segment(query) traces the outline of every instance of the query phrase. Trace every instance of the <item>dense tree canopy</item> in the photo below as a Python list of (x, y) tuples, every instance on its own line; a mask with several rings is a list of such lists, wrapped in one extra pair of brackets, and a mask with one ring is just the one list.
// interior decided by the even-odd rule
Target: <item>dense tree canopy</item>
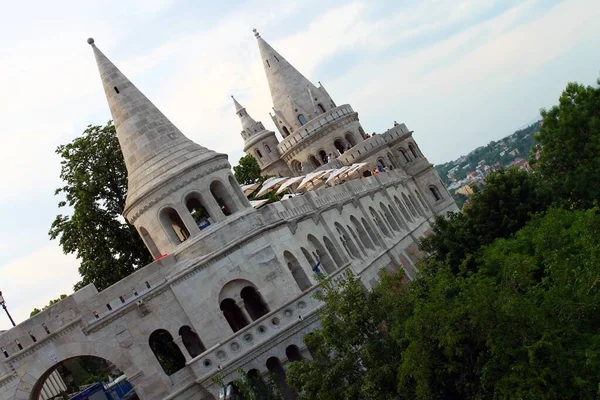
[(247, 155), (240, 158), (238, 165), (233, 167), (235, 179), (242, 185), (245, 185), (255, 183), (259, 181), (261, 177), (261, 169), (257, 161), (252, 155)]
[(92, 282), (101, 290), (129, 275), (137, 268), (151, 262), (152, 258), (134, 227), (126, 222), (122, 217), (127, 191), (127, 172), (116, 135), (116, 130), (111, 122), (104, 126), (88, 126), (82, 135), (68, 144), (59, 146), (55, 152), (61, 157), (61, 178), (65, 184), (54, 192), (65, 197), (59, 203), (59, 208), (68, 208), (70, 215), (60, 214), (53, 221), (49, 234), (52, 239), (58, 238), (64, 253), (74, 253), (81, 262), (79, 269), (82, 280), (75, 285), (76, 290)]

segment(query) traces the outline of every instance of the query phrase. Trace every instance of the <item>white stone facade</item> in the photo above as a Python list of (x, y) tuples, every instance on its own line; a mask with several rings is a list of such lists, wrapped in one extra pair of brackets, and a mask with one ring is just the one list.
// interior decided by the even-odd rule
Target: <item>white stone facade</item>
[[(319, 326), (318, 311), (321, 305), (313, 296), (320, 289), (312, 269), (320, 257), (322, 273), (333, 280), (350, 270), (370, 286), (377, 282), (381, 270), (403, 268), (411, 279), (415, 276), (415, 263), (419, 257), (418, 240), (428, 232), (433, 217), (456, 209), (455, 203), (443, 187), (435, 170), (421, 153), (405, 125), (400, 125), (364, 141), (362, 137), (338, 159), (345, 164), (362, 161), (395, 165), (395, 170), (302, 195), (256, 209), (251, 207), (233, 177), (225, 157), (189, 142), (94, 46), (107, 96), (122, 146), (129, 146), (125, 153), (134, 199), (128, 201), (125, 217), (136, 226), (155, 258), (161, 258), (99, 293), (92, 284), (0, 336), (0, 400), (39, 398), (43, 381), (61, 361), (84, 354), (106, 358), (124, 372), (141, 399), (218, 399), (219, 388), (212, 379), (219, 374), (227, 383), (235, 378), (238, 370), (280, 373), (287, 362), (311, 357), (301, 338)], [(338, 134), (324, 135), (319, 129), (360, 134), (354, 112), (349, 106), (339, 106), (331, 120), (316, 120), (311, 137), (332, 139)], [(178, 354), (177, 371), (168, 374), (159, 361), (158, 337), (167, 338)], [(285, 149), (286, 140), (279, 144), (283, 160), (298, 149)], [(293, 154), (306, 154), (319, 150), (309, 146)], [(137, 171), (137, 162), (151, 170)]]

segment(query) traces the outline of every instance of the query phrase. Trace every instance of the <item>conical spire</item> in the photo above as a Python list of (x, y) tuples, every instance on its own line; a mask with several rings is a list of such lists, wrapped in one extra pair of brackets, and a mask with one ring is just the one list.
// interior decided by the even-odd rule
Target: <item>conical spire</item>
[(236, 112), (240, 112), (238, 111), (245, 109), (234, 97), (233, 94), (231, 97), (232, 97), (236, 111)]
[(129, 80), (94, 44), (94, 40), (90, 38), (88, 42), (93, 49), (104, 89), (128, 172), (128, 192), (125, 212), (147, 193), (188, 170), (193, 166), (216, 157), (227, 157), (205, 148), (193, 142), (183, 135), (177, 127), (140, 91)]
[[(274, 108), (282, 113), (296, 128), (302, 125), (297, 117), (302, 113), (307, 121), (313, 119), (316, 115), (313, 104), (321, 104), (324, 110), (328, 110), (333, 108), (333, 102), (330, 97), (321, 91), (305, 77), (292, 65), (262, 38), (258, 32), (254, 30), (263, 62), (273, 102)], [(312, 110), (309, 115), (305, 115), (304, 111)]]
[(236, 113), (240, 119), (242, 127), (242, 135), (245, 140), (249, 139), (254, 133), (264, 130), (264, 127), (261, 122), (258, 122), (251, 117), (247, 112), (245, 107), (244, 107), (231, 95), (236, 111)]

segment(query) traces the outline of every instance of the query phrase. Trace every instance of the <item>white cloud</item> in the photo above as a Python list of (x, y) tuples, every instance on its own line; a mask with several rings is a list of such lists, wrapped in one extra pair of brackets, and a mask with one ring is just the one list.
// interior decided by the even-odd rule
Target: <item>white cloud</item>
[[(28, 318), (31, 311), (35, 308), (40, 308), (48, 304), (51, 299), (57, 298), (62, 294), (71, 294), (74, 283), (80, 280), (77, 270), (79, 263), (73, 256), (67, 256), (63, 254), (56, 243), (51, 243), (36, 249), (32, 249), (31, 253), (21, 258), (12, 261), (0, 267), (0, 275), (1, 289), (8, 308), (13, 318), (17, 324)], [(3, 314), (0, 318), (0, 330), (9, 328), (11, 324)]]

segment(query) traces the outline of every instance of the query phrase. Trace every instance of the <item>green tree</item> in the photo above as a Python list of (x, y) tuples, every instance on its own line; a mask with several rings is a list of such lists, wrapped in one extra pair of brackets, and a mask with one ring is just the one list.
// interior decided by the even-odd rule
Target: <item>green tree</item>
[(483, 191), (474, 193), (470, 199), (470, 203), (463, 213), (452, 213), (445, 217), (437, 216), (433, 226), (431, 235), (421, 241), (421, 247), (426, 253), (440, 261), (446, 261), (457, 271), (463, 262), (470, 255), (475, 255), (480, 247), (488, 244), (497, 238), (503, 238), (515, 233), (527, 223), (535, 213), (542, 212), (548, 208), (551, 199), (543, 184), (537, 176), (516, 168), (506, 169), (488, 175)]
[(53, 222), (49, 234), (52, 239), (58, 239), (65, 254), (74, 253), (81, 262), (79, 269), (82, 280), (75, 285), (76, 290), (93, 282), (100, 291), (129, 275), (137, 268), (152, 262), (152, 258), (134, 227), (126, 222), (122, 217), (127, 191), (127, 173), (114, 126), (110, 121), (106, 126), (88, 126), (81, 136), (75, 139), (69, 144), (58, 146), (56, 152), (61, 158), (61, 171), (60, 176), (65, 185), (56, 190), (55, 195), (64, 195), (65, 199), (58, 202), (59, 209), (70, 207), (71, 215), (58, 214)]
[(48, 305), (43, 307), (41, 310), (37, 308), (34, 308), (30, 314), (30, 317), (32, 317), (36, 315), (50, 307), (55, 304), (66, 298), (67, 296), (66, 294), (62, 294), (56, 299), (50, 300)]
[[(240, 377), (232, 382), (231, 382), (234, 392), (233, 399), (244, 400), (285, 400), (280, 390), (274, 380), (270, 375), (265, 379), (259, 374), (249, 374), (241, 369), (237, 371)], [(225, 383), (220, 375), (219, 375), (212, 379), (224, 391), (226, 391), (228, 384)]]
[(261, 169), (256, 159), (250, 155), (246, 155), (239, 159), (238, 165), (233, 167), (234, 171), (234, 175), (236, 179), (241, 185), (245, 185), (255, 183), (259, 181), (261, 177)]
[(550, 187), (552, 191), (561, 202), (584, 208), (597, 204), (600, 194), (600, 126), (600, 88), (573, 83), (569, 83), (559, 99), (559, 104), (547, 110), (542, 109), (543, 125), (537, 138), (542, 147), (541, 157), (535, 167)]

